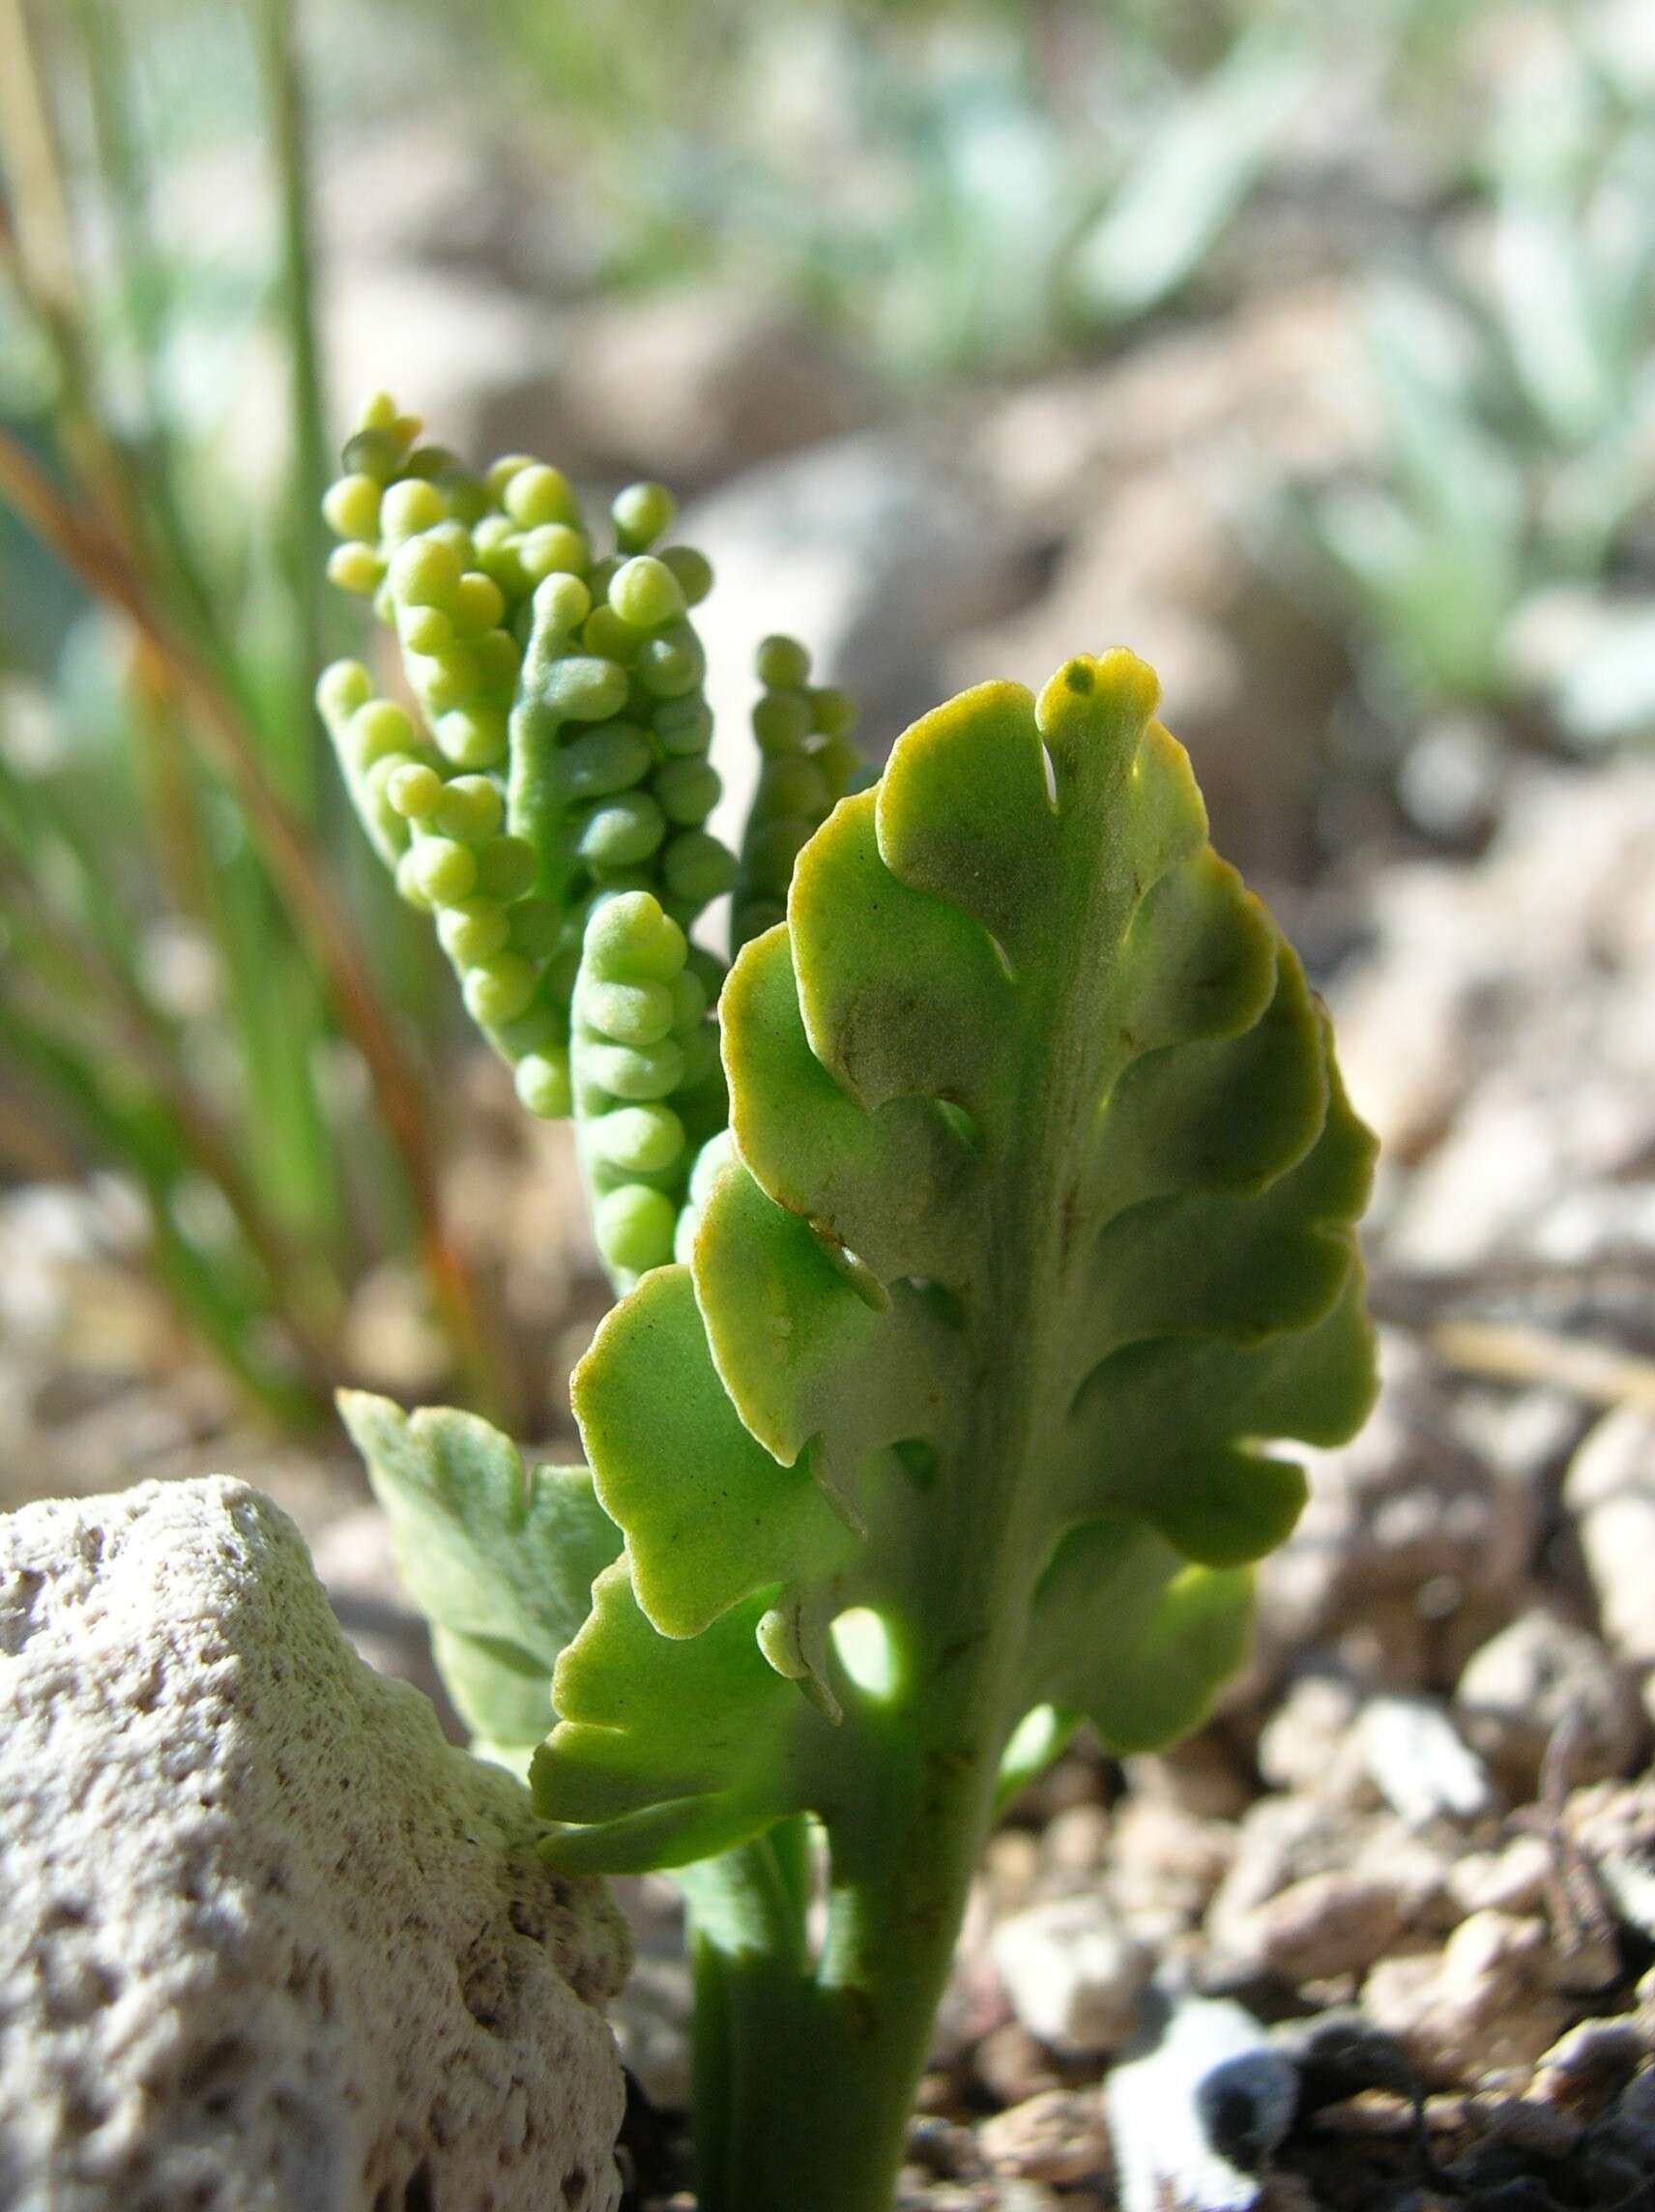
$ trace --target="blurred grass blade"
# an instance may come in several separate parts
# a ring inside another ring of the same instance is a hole
[[[1082,319],[1109,324],[1128,320],[1160,305],[1185,282],[1233,218],[1270,160],[1274,141],[1310,84],[1310,60],[1297,39],[1270,30],[1243,37],[1203,85],[1189,95],[1116,187],[1103,212],[1082,234],[1069,252],[1066,288]]]

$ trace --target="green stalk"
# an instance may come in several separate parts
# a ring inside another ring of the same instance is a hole
[[[829,1874],[826,1934],[819,1959],[809,1958],[799,1896],[787,1868],[802,1821],[680,1874],[690,1910],[696,1994],[694,2116],[698,2200],[706,2212],[889,2212],[912,2112],[975,1866],[993,1822],[1002,1747],[998,1731],[1014,1642],[953,1634],[944,1614],[889,1703],[862,1702],[844,1720],[845,1801],[828,1819]]]

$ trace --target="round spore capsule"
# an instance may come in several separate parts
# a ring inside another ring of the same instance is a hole
[[[537,583],[553,573],[583,574],[590,563],[590,546],[584,536],[566,523],[545,523],[526,532],[518,541],[516,549],[519,562],[526,576]]]
[[[450,958],[466,968],[490,959],[507,948],[511,930],[508,910],[496,900],[472,896],[440,912],[437,922],[438,938]]]
[[[698,758],[669,760],[656,771],[652,788],[668,820],[679,827],[700,827],[716,804],[722,788],[718,774],[705,760]]]
[[[575,655],[552,662],[539,694],[560,719],[605,721],[619,714],[626,702],[627,684],[624,669],[611,659]]]
[[[486,1028],[496,1028],[510,1022],[525,1012],[536,991],[537,975],[533,965],[520,955],[505,951],[469,969],[462,985],[465,1003],[474,1019]]]
[[[639,682],[652,696],[663,699],[675,698],[697,687],[706,673],[705,655],[697,635],[686,622],[675,622],[651,636],[639,653],[635,665]]]
[[[401,442],[388,425],[370,425],[358,430],[345,443],[340,456],[345,473],[364,475],[382,485],[389,485],[401,466],[403,449]]]
[[[651,630],[683,616],[686,604],[684,593],[673,569],[660,560],[641,554],[623,563],[610,581],[607,601],[624,622],[640,630]]]
[[[445,520],[449,510],[443,495],[433,484],[418,480],[405,480],[388,485],[382,497],[380,522],[384,537],[392,542],[411,538]]]
[[[851,693],[839,687],[824,686],[814,688],[808,693],[814,729],[819,733],[829,738],[847,737],[855,727],[858,718],[857,702]]]
[[[409,656],[409,675],[428,713],[436,717],[468,704],[482,691],[481,671],[474,647],[456,643],[429,655]]]
[[[678,1209],[666,1194],[643,1184],[627,1183],[605,1194],[595,1203],[594,1228],[597,1247],[607,1265],[623,1273],[639,1275],[670,1260]]]
[[[652,726],[663,749],[676,757],[705,753],[711,741],[712,725],[711,711],[704,697],[684,695],[657,706],[653,713]]]
[[[535,879],[537,864],[534,849],[524,838],[508,834],[490,839],[477,850],[479,889],[487,895],[508,903],[529,889]]]
[[[594,868],[610,869],[631,867],[648,859],[660,844],[667,826],[661,808],[646,794],[634,792],[600,804],[588,818],[579,836],[578,849],[582,858]]]
[[[410,606],[427,606],[446,610],[452,604],[464,572],[456,550],[433,535],[421,535],[403,544],[392,559],[388,573],[392,592],[400,603]]]
[[[331,529],[342,538],[372,543],[378,538],[382,485],[378,480],[366,474],[358,473],[341,477],[330,486],[323,500],[323,513]]]
[[[580,1017],[594,1033],[616,1042],[636,1046],[650,1046],[668,1034],[674,1025],[674,1003],[671,988],[659,982],[627,982],[588,978],[581,991]]]
[[[477,885],[478,869],[475,854],[466,846],[450,838],[434,836],[420,839],[409,853],[409,874],[431,906],[450,906],[467,898]]]
[[[778,633],[764,638],[756,652],[756,669],[760,682],[769,689],[798,689],[808,681],[810,665],[808,651],[797,639]]]
[[[435,481],[446,474],[461,471],[462,467],[459,456],[450,450],[434,443],[417,445],[407,454],[402,464],[401,475]]]
[[[809,818],[824,816],[830,806],[833,795],[821,768],[805,754],[780,757],[768,765],[762,784],[762,803],[767,814],[778,816],[795,815]]]
[[[369,597],[379,590],[384,576],[383,561],[375,549],[367,544],[347,542],[333,549],[326,566],[327,576],[335,587],[361,597]]]
[[[735,859],[720,842],[702,830],[681,831],[666,847],[662,861],[662,877],[670,890],[678,897],[703,904],[730,889],[735,874]]]
[[[811,821],[791,816],[772,819],[754,828],[745,850],[746,870],[755,883],[782,894],[788,888],[797,857],[813,832]]]
[[[421,655],[433,655],[455,642],[453,625],[448,613],[439,607],[421,604],[404,604],[397,602],[394,607],[394,623],[400,641],[408,652]]]
[[[498,705],[479,702],[451,709],[438,716],[434,732],[439,749],[455,767],[472,771],[491,767],[504,760],[509,746],[506,711]]]
[[[549,1050],[527,1054],[518,1061],[514,1072],[514,1081],[519,1100],[529,1112],[541,1118],[554,1119],[567,1117],[572,1105],[568,1062],[566,1052]]]
[[[412,846],[398,859],[395,870],[395,882],[398,892],[405,902],[420,911],[428,913],[432,911],[433,903],[424,889],[419,870],[417,849]]]
[[[683,1052],[678,1042],[669,1036],[646,1048],[592,1040],[583,1049],[583,1067],[607,1094],[627,1102],[649,1102],[665,1098],[682,1086],[684,1069]]]
[[[692,547],[680,545],[664,549],[659,557],[673,573],[683,595],[686,604],[692,607],[699,604],[709,596],[714,579],[711,565],[704,554]]]
[[[686,1091],[698,1089],[715,1078],[719,1067],[719,1046],[717,1031],[713,1024],[705,1022],[682,1033],[679,1040],[683,1060],[683,1071],[681,1088]]]
[[[503,504],[507,512],[524,531],[547,524],[579,525],[579,507],[571,486],[561,471],[537,462],[514,471],[504,487]]]
[[[644,550],[670,528],[677,515],[677,503],[669,489],[659,483],[644,481],[630,485],[617,495],[610,510],[623,553]]]
[[[450,617],[457,634],[466,638],[479,637],[499,626],[506,612],[505,597],[499,585],[483,571],[474,570],[461,575],[450,603]]]
[[[318,712],[330,728],[345,725],[358,709],[366,704],[373,696],[373,679],[361,661],[346,658],[334,661],[324,669],[316,684],[314,696]]]
[[[672,981],[669,987],[672,999],[672,1028],[682,1032],[702,1019],[709,1002],[707,989],[700,975],[687,966]]]
[[[683,968],[689,949],[682,930],[664,914],[657,900],[645,890],[608,897],[595,904],[585,928],[586,954],[593,974],[605,978],[669,982]]]
[[[841,793],[850,788],[855,778],[869,766],[854,741],[847,735],[836,735],[827,739],[816,750],[814,757],[831,790]]]
[[[807,696],[798,689],[780,689],[768,692],[755,704],[752,713],[754,735],[762,750],[769,755],[796,751],[802,747],[812,729],[811,710]]]
[[[491,695],[508,697],[515,685],[522,659],[521,648],[508,629],[497,627],[484,632],[472,647],[482,690]]]
[[[430,816],[443,796],[444,786],[443,779],[434,769],[423,763],[406,762],[397,766],[386,781],[386,797],[393,811],[407,819],[421,820]]]
[[[536,625],[556,636],[567,635],[583,623],[591,608],[592,597],[588,586],[576,575],[555,572],[542,579],[534,590],[533,612]]]
[[[568,742],[554,757],[554,770],[559,788],[570,798],[596,798],[630,789],[648,771],[653,755],[646,736],[636,726],[622,721],[595,726]]]
[[[595,1157],[626,1175],[660,1174],[671,1168],[684,1150],[685,1135],[682,1121],[670,1107],[657,1103],[615,1108],[590,1123],[586,1140]]]
[[[552,898],[533,897],[518,900],[508,910],[510,948],[537,960],[545,958],[556,950],[561,940],[565,917],[562,907]]]
[[[485,473],[484,482],[491,495],[497,500],[503,501],[506,490],[511,480],[520,471],[537,466],[533,455],[509,454],[501,457],[491,464]]]
[[[633,660],[645,641],[645,632],[632,626],[610,604],[600,604],[593,609],[582,628],[581,641],[587,651],[627,665]]]
[[[416,749],[421,742],[412,718],[405,709],[392,700],[370,699],[358,708],[350,718],[348,740],[351,755],[359,770],[365,770],[378,760]]]
[[[497,834],[504,822],[504,800],[498,787],[487,775],[468,774],[454,778],[443,787],[434,810],[435,827],[442,834],[474,845]]]

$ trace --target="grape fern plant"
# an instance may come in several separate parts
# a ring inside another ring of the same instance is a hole
[[[380,697],[358,663],[329,671],[320,697],[362,819],[409,899],[431,910],[466,998],[536,1114],[573,1116],[601,1253],[623,1295],[574,1378],[588,1468],[526,1468],[508,1441],[469,1414],[344,1400],[456,1703],[483,1748],[526,1769],[560,1869],[677,1872],[688,1903],[696,1978],[695,2148],[704,2212],[885,2212],[974,1863],[1000,1805],[1084,1723],[1118,1753],[1166,1744],[1193,1726],[1247,1646],[1253,1562],[1292,1529],[1305,1482],[1279,1441],[1337,1443],[1362,1421],[1374,1382],[1354,1225],[1367,1194],[1374,1146],[1343,1095],[1324,1015],[1270,916],[1213,851],[1186,755],[1155,718],[1156,679],[1127,652],[1071,659],[1036,697],[1010,682],[978,685],[915,723],[874,784],[850,744],[851,707],[785,638],[759,649],[758,793],[739,858],[703,827],[717,793],[693,608],[711,580],[694,550],[650,551],[673,517],[658,486],[623,493],[602,553],[558,471],[515,457],[476,479],[383,400],[371,405],[328,501],[336,576],[395,626],[420,716]],[[734,912],[729,971],[689,935],[726,890]]]

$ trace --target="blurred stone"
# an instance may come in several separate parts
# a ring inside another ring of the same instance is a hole
[[[1065,525],[1085,515],[1137,469],[1164,465],[1190,480],[1211,473],[1196,463],[1216,464],[1231,480],[1249,453],[1263,453],[1293,471],[1319,474],[1349,456],[1361,378],[1361,343],[1342,282],[1263,290],[1220,322],[1153,334],[1103,364],[1019,387],[987,411],[973,446],[980,466],[1019,507]]]
[[[1655,1941],[1655,1773],[1647,1773],[1632,1784],[1607,1783],[1574,1792],[1567,1803],[1565,1824],[1569,1840],[1592,1871],[1599,1888],[1620,1921],[1646,1938]]]
[[[1198,1925],[1236,1855],[1236,1829],[1233,1820],[1200,1819],[1174,1803],[1151,1797],[1129,1797],[1119,1808],[1103,1875],[1106,1891],[1123,1923],[1146,1940],[1161,1947]]]
[[[1092,1876],[1105,1863],[1110,1848],[1111,1818],[1101,1805],[1084,1804],[1064,1808],[1054,1815],[1039,1841],[1040,1859],[1059,1876]]]
[[[1415,1833],[1389,1813],[1361,1816],[1322,1799],[1294,1795],[1262,1798],[1242,1820],[1233,1868],[1214,1897],[1205,1926],[1212,1950],[1230,1961],[1252,1957],[1262,1908],[1291,1888],[1326,1874],[1384,1889],[1390,1897],[1400,1925],[1422,1930],[1440,1929],[1458,1917],[1449,1901],[1448,1878],[1453,1857],[1453,1838]],[[1336,1890],[1306,1893],[1311,1908],[1322,1895],[1337,1906],[1341,1894]]]
[[[682,492],[704,487],[763,462],[868,428],[889,411],[889,393],[866,362],[757,293],[699,284],[635,298],[606,302],[583,311],[571,329],[560,403],[582,465],[610,475],[663,477]]]
[[[1106,1901],[1098,1894],[1083,1894],[1037,1906],[999,1925],[991,1939],[991,1956],[1018,2020],[1044,2042],[1060,2051],[1102,2052],[1118,2050],[1132,2035],[1152,1962],[1144,1946],[1123,1929]]]
[[[1640,1673],[1646,1710],[1655,1718],[1655,1416],[1627,1406],[1604,1417],[1590,1433],[1570,1466],[1564,1493],[1598,1598],[1604,1633],[1611,1648]]]
[[[1472,1822],[1493,1808],[1495,1796],[1485,1765],[1461,1736],[1448,1713],[1433,1702],[1423,1698],[1384,1696],[1372,1699],[1363,1709],[1358,1729],[1364,1757],[1375,1785],[1395,1812],[1411,1826],[1425,1826],[1437,1819]]]
[[[1500,829],[1487,856],[1473,867],[1435,863],[1384,871],[1371,892],[1374,948],[1337,978],[1332,993],[1343,1062],[1357,1109],[1377,1127],[1393,1159],[1419,1162],[1387,1232],[1387,1262],[1433,1269],[1475,1266],[1501,1253],[1546,1253],[1576,1266],[1655,1234],[1655,1210],[1644,1216],[1655,1149],[1655,1025],[1648,1017],[1655,963],[1655,769],[1634,758],[1586,772],[1528,770],[1515,776]],[[1602,1194],[1591,1223],[1580,1211],[1585,1192]]]
[[[1522,1832],[1496,1849],[1465,1853],[1455,1861],[1447,1876],[1448,1888],[1463,1917],[1490,1908],[1509,1914],[1530,1915],[1541,1911],[1554,1877],[1552,1850],[1543,1836]]]
[[[1227,1938],[1239,1962],[1252,1963],[1285,1982],[1297,1986],[1364,1972],[1386,1953],[1406,1924],[1406,1915],[1394,1888],[1372,1875],[1328,1871],[1292,1883],[1228,1928]]]
[[[1000,2105],[1011,2107],[1061,2086],[1062,2070],[1045,2045],[1017,2020],[1008,2020],[982,2036],[972,2053],[972,2068],[982,2088]]]
[[[1260,1798],[1238,1824],[1233,1864],[1212,1898],[1205,1924],[1209,1942],[1222,1956],[1241,1956],[1242,1936],[1258,1908],[1296,1880],[1350,1861],[1355,1825],[1308,1796],[1285,1795]]]
[[[1010,623],[970,633],[950,662],[951,687],[1002,675],[1038,686],[1069,655],[1126,644],[1151,663],[1162,679],[1162,717],[1191,754],[1220,850],[1245,872],[1293,880],[1304,877],[1313,858],[1319,757],[1334,700],[1348,678],[1343,657],[1325,627],[1254,560],[1201,479],[1193,476],[1173,487],[1160,465],[1117,481],[1065,545],[1048,592]]]
[[[1375,1791],[1355,1724],[1361,1707],[1361,1690],[1348,1674],[1312,1667],[1294,1675],[1268,1718],[1259,1739],[1257,1757],[1260,1775],[1273,1790],[1301,1790],[1358,1807],[1374,1801]]]
[[[1352,1442],[1335,1450],[1309,1453],[1310,1499],[1288,1544],[1262,1563],[1260,1574],[1261,1649],[1278,1657],[1319,1641],[1343,1643],[1350,1658],[1377,1671],[1385,1687],[1402,1693],[1421,1687],[1428,1655],[1416,1600],[1430,1588],[1437,1622],[1469,1601],[1493,1608],[1508,1603],[1526,1573],[1539,1527],[1537,1501],[1529,1485],[1480,1459],[1456,1434],[1444,1382],[1424,1353],[1410,1341],[1389,1331],[1381,1336],[1381,1396],[1366,1426]],[[1385,1630],[1358,1654],[1350,1644],[1365,1618],[1388,1608]],[[1409,1614],[1420,1633],[1405,1634]]]
[[[1606,1779],[1626,1771],[1648,1732],[1635,1694],[1597,1638],[1543,1606],[1526,1610],[1474,1653],[1460,1675],[1454,1705],[1466,1738],[1526,1796],[1534,1794],[1545,1752],[1556,1730],[1567,1723],[1569,1777],[1577,1785]]]
[[[1531,2096],[1572,2113],[1590,2118],[1624,2088],[1633,2076],[1655,2054],[1649,2023],[1624,2017],[1591,2018],[1569,2029],[1538,2061]]]
[[[685,1940],[682,1902],[675,1884],[664,1875],[619,1878],[611,1887],[625,1915],[633,1937],[633,1968],[625,1986],[609,2007],[611,2023],[624,2063],[653,2106],[666,2113],[682,2113],[690,2109],[694,1994]]]
[[[1053,2089],[1039,2094],[984,2121],[977,2131],[977,2145],[983,2157],[996,2174],[1069,2186],[1106,2177],[1110,2168],[1109,2138],[1096,2095]]]
[[[942,659],[946,642],[1022,603],[1034,584],[1023,538],[947,447],[907,431],[880,430],[831,441],[748,470],[687,509],[680,535],[708,554],[717,578],[713,593],[696,614],[710,663],[708,690],[715,714],[714,759],[727,790],[711,826],[737,843],[758,769],[748,717],[757,690],[752,655],[761,636],[778,630],[798,635],[810,647],[818,680],[850,687],[862,706],[861,741],[877,763],[905,725],[946,696]]]
[[[1567,2022],[1567,2009],[1553,1993],[1550,1976],[1551,1948],[1544,1921],[1484,1909],[1464,1920],[1440,1952],[1382,1959],[1369,1973],[1362,1989],[1362,2010],[1378,2025],[1396,2036],[1427,2075],[1457,2084],[1474,2085],[1503,2071],[1527,2068],[1553,2043]]]
[[[1236,1819],[1255,1795],[1254,1785],[1222,1739],[1209,1729],[1164,1753],[1141,1755],[1124,1761],[1129,1788],[1138,1795],[1161,1798],[1200,1819]]]

